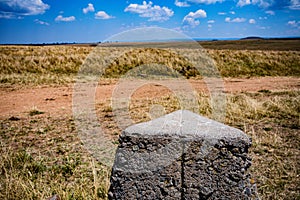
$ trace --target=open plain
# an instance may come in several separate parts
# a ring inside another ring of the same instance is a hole
[[[85,148],[78,135],[72,112],[73,89],[77,74],[87,58],[97,47],[86,45],[60,45],[56,46],[0,46],[0,177],[0,199],[45,199],[56,194],[62,199],[106,199],[109,185],[110,169],[93,158]],[[252,181],[256,183],[261,199],[300,199],[300,192],[300,148],[300,61],[299,40],[287,41],[227,41],[201,42],[207,54],[213,59],[223,81],[226,98],[225,124],[238,128],[252,137],[252,146],[250,154],[253,159],[251,169]],[[194,90],[199,108],[196,112],[207,117],[211,117],[212,111],[209,92],[201,74],[197,74],[189,62],[166,50],[136,47],[139,50],[132,50],[113,61],[99,80],[95,92],[95,107],[99,123],[105,132],[111,136],[111,142],[116,145],[121,131],[116,122],[111,101],[113,93],[119,82],[120,77],[135,67],[143,66],[146,62],[163,64],[179,72],[190,84]],[[180,109],[178,98],[170,89],[154,82],[137,88],[131,96],[129,114],[135,123],[151,120],[150,109],[157,105],[164,107],[164,114]],[[142,71],[142,80],[149,71]]]

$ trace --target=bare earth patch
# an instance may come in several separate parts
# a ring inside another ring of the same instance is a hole
[[[72,110],[72,97],[73,85],[67,86],[55,86],[57,87],[44,86],[28,88],[0,87],[0,106],[1,118],[5,118],[12,115],[21,115],[28,114],[29,111],[33,109],[38,109],[52,116],[71,115]],[[262,77],[260,78],[252,78],[248,79],[236,78],[226,78],[224,81],[224,88],[227,93],[250,92],[256,92],[262,90],[278,91],[287,89],[291,90],[300,88],[300,78],[290,77]],[[156,97],[170,93],[168,89],[159,85],[147,85],[139,89],[138,96],[133,96],[136,98],[151,98]],[[113,81],[109,83],[102,83],[100,82],[97,88],[97,101],[104,101],[109,100],[118,81]],[[191,80],[190,82],[193,88],[198,92],[203,92],[207,91],[205,82],[201,80]]]
[[[9,86],[1,85],[0,90],[0,158],[0,188],[0,199],[45,199],[57,194],[63,199],[106,199],[109,182],[110,169],[98,163],[85,148],[78,135],[72,114],[72,106],[73,85],[64,86]],[[251,170],[252,175],[262,199],[299,199],[300,139],[299,130],[300,124],[299,117],[300,109],[299,104],[300,78],[292,77],[263,77],[246,79],[238,78],[224,78],[224,86],[227,97],[226,124],[242,130],[252,137],[253,144],[249,154],[253,158]],[[150,120],[149,113],[151,106],[158,104],[164,106],[167,113],[179,109],[178,102],[170,90],[161,83],[152,83],[139,88],[133,93],[129,111],[135,123]],[[104,131],[111,135],[111,142],[116,145],[118,137],[121,131],[116,124],[110,101],[118,80],[104,80],[99,82],[96,92],[96,99],[95,104],[99,120]],[[199,112],[205,116],[209,116],[211,112],[206,84],[202,80],[188,79],[192,86],[198,93]]]

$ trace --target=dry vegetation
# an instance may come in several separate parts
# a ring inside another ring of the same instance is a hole
[[[91,52],[92,48],[90,47],[81,47],[59,46],[43,46],[39,47],[33,46],[1,46],[0,49],[1,54],[0,59],[0,83],[19,84],[54,84],[69,83],[73,81],[73,79],[87,55]]]
[[[63,199],[106,199],[109,182],[110,170],[96,161],[85,149],[77,135],[75,126],[72,116],[51,116],[37,108],[33,108],[24,116],[0,117],[0,199],[45,199],[57,193]],[[275,91],[261,90],[256,92],[248,92],[227,94],[227,106],[225,123],[242,130],[252,137],[253,145],[250,152],[253,159],[251,171],[262,199],[300,199],[300,171],[300,137],[299,133],[300,123],[300,90]],[[94,49],[90,47],[58,46],[45,47],[1,46],[0,51],[0,87],[25,85],[28,87],[34,85],[71,83],[85,58]],[[228,77],[279,76],[300,76],[300,51],[220,50],[208,50],[209,55],[213,57],[222,75]],[[196,75],[187,69],[190,64],[182,58],[164,51],[156,52],[149,49],[142,52],[133,51],[127,60],[124,55],[114,62],[106,72],[107,76],[117,77],[121,74],[127,72],[121,70],[126,66],[130,69],[135,66],[149,62],[146,58],[154,52],[151,62],[158,62],[159,54],[165,53],[167,59],[165,64],[173,67],[187,77]],[[130,106],[130,113],[135,122],[149,121],[149,109],[154,105],[159,104],[164,106],[167,113],[180,109],[177,98],[169,93],[151,98],[132,98]],[[117,137],[120,132],[114,120],[110,101],[97,102],[97,113],[104,129],[114,137],[112,142],[117,144]],[[210,118],[211,113],[209,93],[198,93],[199,113]]]
[[[209,50],[209,55],[215,60],[219,70],[223,77],[244,77],[267,76],[300,76],[300,51],[279,51],[247,50]]]
[[[59,46],[0,46],[0,83],[33,85],[44,84],[55,84],[72,83],[80,67],[89,53],[93,51],[93,47]],[[271,76],[300,76],[300,51],[273,51],[251,50],[208,50],[208,54],[215,60],[215,64],[223,77],[248,77]],[[119,57],[110,64],[106,72],[106,77],[118,77],[133,67],[149,63],[154,63],[163,64],[176,70],[187,78],[192,77],[199,76],[199,74],[190,62],[173,52],[166,50],[158,50],[147,48],[130,51]]]
[[[221,49],[240,50],[267,50],[288,51],[299,51],[300,49],[300,42],[299,38],[297,39],[289,39],[291,40],[283,39],[273,39],[267,40],[257,39],[253,39],[234,41],[205,41],[199,42],[204,48],[209,49],[216,49],[223,50]]]

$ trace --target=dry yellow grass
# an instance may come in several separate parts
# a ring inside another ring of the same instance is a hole
[[[0,83],[17,84],[57,84],[73,82],[75,76],[87,57],[96,48],[90,47],[62,46],[0,46]],[[243,50],[207,50],[209,56],[214,59],[216,67],[219,71],[222,77],[244,77],[267,76],[300,76],[300,51],[265,51]],[[137,49],[125,48],[120,50],[121,54],[107,66],[105,73],[105,77],[118,77],[134,67],[150,63],[161,64],[170,67],[188,78],[200,75],[189,60],[195,58],[199,55],[198,50],[193,53],[192,49],[180,50],[190,56],[186,58],[173,51],[166,49],[160,50],[148,48],[144,49]],[[205,70],[199,73],[206,73]],[[103,59],[100,54],[99,58]],[[148,73],[145,69],[144,73]]]
[[[22,119],[9,118],[0,120],[0,199],[44,199],[57,193],[62,199],[106,199],[109,182],[110,170],[96,161],[85,149],[77,135],[75,125],[71,116],[52,117],[37,115],[43,110],[30,110],[27,117]],[[262,199],[299,199],[300,140],[299,132],[300,122],[300,106],[299,91],[263,91],[262,92],[227,94],[227,106],[225,123],[240,129],[252,136],[253,146],[250,153],[253,158],[252,170],[253,178],[257,183],[259,193]],[[5,84],[14,84],[18,85],[27,84],[57,84],[73,82],[79,68],[87,56],[94,49],[90,47],[56,46],[39,47],[0,46],[0,77],[1,87]],[[232,77],[279,75],[299,76],[300,52],[283,51],[208,50],[209,55],[213,57],[222,75]],[[130,114],[136,123],[150,120],[149,110],[154,105],[162,105],[168,113],[181,108],[176,97],[168,94],[155,98],[133,98],[130,105]],[[129,59],[125,60],[126,55],[115,60],[108,69],[107,75],[116,76],[126,72],[125,65],[130,69],[147,61],[149,54],[154,50],[148,49],[141,52],[132,51]],[[120,131],[114,120],[110,101],[99,102],[96,107],[98,115],[102,122],[103,128],[111,134],[115,144]],[[153,54],[164,54],[168,58],[160,61],[179,71],[183,68],[183,75],[192,76],[187,69],[189,62],[174,54],[162,50]],[[211,110],[209,95],[205,93],[198,93],[199,113],[205,116],[211,117]],[[152,62],[158,62],[160,58],[154,56]],[[131,56],[142,56],[138,59],[131,59]]]
[[[300,76],[300,51],[282,51],[242,50],[209,50],[208,52],[210,56],[214,59],[219,70],[223,77],[244,77],[267,76]]]
[[[82,47],[60,46],[45,46],[41,47],[33,46],[0,46],[0,83],[25,84],[47,84],[52,83],[56,84],[63,83],[72,82],[80,67],[86,57],[91,51],[93,47]]]
[[[9,120],[1,121],[0,160],[0,199],[45,199],[59,193],[60,199],[102,199],[106,197],[109,180],[109,170],[97,163],[84,149],[74,130],[75,129],[71,119],[57,119],[32,116],[22,122]],[[8,130],[5,126],[9,126]]]
[[[0,167],[0,198],[5,199],[43,199],[52,195],[57,194],[64,199],[105,199],[108,190],[110,170],[93,159],[91,155],[85,150],[77,136],[75,124],[71,118],[59,118],[45,117],[38,115],[29,116],[28,118],[15,121],[9,119],[1,120],[0,143],[1,160]],[[262,199],[297,199],[299,195],[299,153],[300,137],[298,133],[300,125],[299,91],[271,92],[266,93],[262,92],[250,93],[227,94],[227,107],[225,123],[242,130],[252,137],[253,145],[250,152],[253,159],[252,170],[253,179],[257,184],[259,193]],[[146,121],[150,119],[149,111],[153,105],[162,105],[167,113],[180,109],[178,99],[173,95],[162,95],[161,97],[145,98],[133,98],[130,104],[130,115],[136,123]],[[103,128],[111,134],[117,145],[117,137],[120,131],[114,119],[110,101],[103,101],[96,105],[98,115]],[[209,117],[212,113],[208,94],[203,93],[198,94],[199,113]]]

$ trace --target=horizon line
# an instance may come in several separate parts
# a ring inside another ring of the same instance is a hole
[[[251,36],[247,36],[249,37],[245,37],[237,38],[239,37],[225,38],[193,38],[189,39],[183,38],[177,38],[166,40],[158,40],[160,39],[154,40],[145,40],[137,41],[139,40],[131,41],[108,41],[88,42],[49,42],[29,43],[0,43],[0,45],[65,45],[69,44],[73,45],[80,44],[84,45],[85,44],[93,45],[97,44],[118,43],[124,43],[128,42],[132,43],[149,42],[149,43],[154,42],[185,42],[189,41],[202,42],[208,41],[206,42],[219,41],[227,41],[248,40],[274,40],[287,39],[285,40],[294,39],[300,39],[300,36],[293,36],[273,37],[269,37]]]

